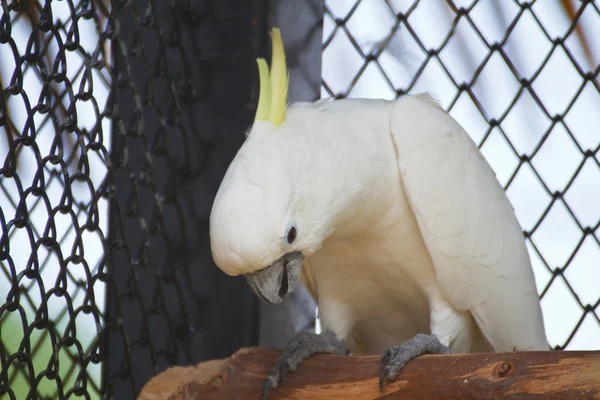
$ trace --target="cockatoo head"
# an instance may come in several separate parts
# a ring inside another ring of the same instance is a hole
[[[260,78],[260,95],[255,121],[247,139],[230,165],[215,198],[210,218],[210,235],[212,256],[217,266],[227,274],[232,276],[244,274],[250,285],[259,297],[270,303],[280,303],[284,296],[292,292],[300,279],[304,257],[323,241],[313,230],[315,216],[303,212],[302,197],[297,189],[299,180],[302,175],[302,166],[290,160],[290,156],[307,150],[299,148],[295,129],[300,121],[286,121],[286,108],[288,79],[282,42],[279,30],[274,27],[271,33],[273,51],[270,75],[265,59],[257,59]]]

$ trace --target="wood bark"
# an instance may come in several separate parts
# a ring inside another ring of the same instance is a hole
[[[400,373],[395,381],[386,383],[383,394],[378,391],[378,380],[380,368],[380,356],[370,356],[314,355],[301,364],[295,372],[288,373],[285,380],[275,389],[270,392],[270,399],[440,399],[600,399],[600,351],[554,351],[540,352],[490,353],[422,356],[409,363]],[[155,377],[144,388],[138,400],[242,399],[246,400],[261,399],[262,387],[268,373],[280,354],[279,350],[244,348],[228,359],[205,362],[192,367],[174,367]]]

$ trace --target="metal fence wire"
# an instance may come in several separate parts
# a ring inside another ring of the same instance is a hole
[[[264,20],[253,15],[260,8],[247,1],[216,1],[0,0],[0,157],[3,163],[0,172],[0,397],[20,400],[27,398],[135,398],[145,382],[166,367],[225,357],[240,347],[257,343],[256,299],[243,278],[230,280],[212,265],[208,236],[208,219],[212,201],[229,161],[238,149],[251,122],[257,92],[253,75],[254,58]]]
[[[112,79],[108,70],[111,64],[110,38],[114,33],[114,25],[108,26],[110,6],[102,2],[65,3],[59,8],[33,1],[2,1],[0,24],[0,87],[3,95],[0,99],[0,120],[2,164],[0,179],[1,268],[0,289],[3,304],[0,309],[1,364],[0,393],[9,398],[35,398],[37,387],[43,399],[85,393],[100,393],[101,329],[104,324],[106,281],[107,207],[110,191],[108,140],[110,133],[106,123],[112,112],[108,98]]]
[[[150,377],[170,366],[226,356],[240,347],[257,343],[257,301],[244,280],[222,276],[211,263],[208,237],[208,218],[213,197],[228,164],[244,139],[244,132],[251,122],[258,92],[254,57],[266,51],[266,1],[108,0],[0,0],[0,197],[0,395],[7,398],[134,398]],[[549,199],[530,216],[531,223],[524,227],[529,246],[548,275],[540,289],[542,300],[554,286],[565,287],[576,307],[571,327],[555,348],[567,348],[579,328],[591,319],[599,326],[600,291],[579,290],[568,274],[589,242],[600,255],[600,214],[584,219],[569,201],[569,192],[588,168],[600,171],[599,140],[583,142],[568,122],[583,95],[599,96],[598,67],[584,68],[567,45],[583,16],[600,17],[597,1],[582,1],[568,12],[572,22],[559,37],[552,36],[537,15],[535,2],[511,1],[517,11],[500,36],[492,40],[483,33],[475,15],[482,1],[471,1],[462,8],[458,1],[437,2],[452,11],[448,32],[433,47],[424,42],[414,18],[426,1],[380,1],[390,22],[386,35],[365,45],[353,32],[360,28],[360,9],[374,1],[329,1],[325,2],[323,49],[323,94],[340,98],[356,95],[370,73],[376,72],[392,98],[417,90],[421,76],[433,65],[444,74],[454,94],[442,101],[450,113],[467,100],[485,126],[478,141],[482,151],[500,141],[516,161],[508,175],[499,177],[508,191],[526,169]],[[580,81],[562,110],[553,112],[538,95],[535,82],[557,52],[565,53]],[[513,32],[525,18],[534,19],[550,45],[533,73],[522,76],[506,48]],[[535,162],[558,128],[571,140],[579,161],[560,189],[550,184]],[[519,85],[512,99],[496,114],[487,108],[477,85],[488,64],[499,58]],[[568,254],[562,262],[551,261],[536,233],[559,205],[577,231]],[[534,146],[522,151],[506,127],[512,111],[525,95],[548,122]],[[457,73],[443,55],[463,25],[486,51],[473,68]],[[407,36],[421,53],[411,73],[399,78],[384,60],[398,36]],[[340,62],[355,66],[347,83],[326,72],[329,55],[338,39],[352,47],[353,57]]]

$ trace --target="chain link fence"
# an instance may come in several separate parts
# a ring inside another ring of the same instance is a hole
[[[268,1],[220,0],[0,0],[0,287],[0,395],[9,399],[40,398],[134,398],[148,379],[169,366],[225,357],[240,347],[259,343],[259,305],[245,281],[224,276],[212,265],[208,237],[208,218],[214,194],[254,115],[258,89],[254,58],[267,52],[267,27],[283,8],[269,17]],[[551,343],[558,348],[598,347],[599,339],[600,224],[599,95],[598,72],[600,14],[597,2],[583,1],[561,11],[568,22],[553,23],[543,2],[485,1],[328,0],[323,15],[322,96],[395,98],[405,93],[431,90],[476,140],[508,192],[522,224],[533,261]],[[298,100],[313,100],[314,55],[302,57],[320,33],[322,3],[308,2],[307,27],[288,50],[290,66],[298,69]],[[305,313],[313,305],[298,305]]]
[[[341,1],[327,0],[325,4],[322,96],[336,97],[369,97],[393,99],[404,94],[430,91],[465,128],[478,145],[507,191],[524,231],[534,268],[549,340],[556,349],[597,349],[600,344],[600,176],[599,150],[600,86],[598,81],[600,54],[600,12],[598,1],[561,1],[357,0]]]
[[[110,159],[110,105],[108,99],[112,84],[111,67],[111,33],[107,28],[110,6],[104,2],[61,2],[52,6],[35,1],[2,2],[0,18],[0,87],[3,95],[0,99],[0,157],[2,164],[0,175],[0,292],[3,303],[0,308],[1,366],[0,393],[12,399],[35,398],[36,391],[43,398],[62,398],[86,392],[97,396],[101,390],[101,329],[105,322],[107,220]]]
[[[212,264],[208,236],[208,220],[213,198],[227,166],[244,139],[244,131],[253,119],[258,85],[253,73],[257,47],[261,46],[266,16],[259,15],[261,2],[223,1],[0,0],[0,231],[0,397],[9,399],[120,398],[135,398],[144,383],[169,366],[225,357],[240,347],[258,343],[257,301],[243,278],[235,279],[224,276]]]

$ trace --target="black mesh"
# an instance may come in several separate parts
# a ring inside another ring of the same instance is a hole
[[[208,221],[212,200],[227,167],[244,138],[244,132],[252,122],[256,101],[255,56],[263,42],[266,20],[259,2],[235,1],[71,1],[1,1],[0,31],[0,119],[2,166],[0,181],[0,263],[0,338],[0,393],[10,399],[86,397],[134,398],[149,378],[171,365],[184,365],[227,356],[240,347],[258,343],[257,302],[243,278],[229,278],[213,267],[208,236]]]

